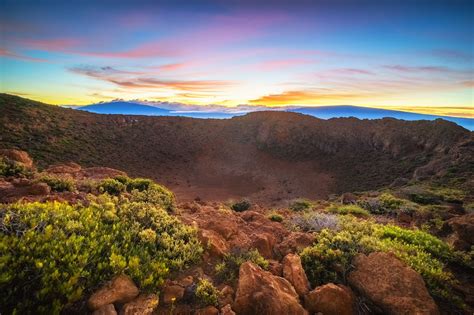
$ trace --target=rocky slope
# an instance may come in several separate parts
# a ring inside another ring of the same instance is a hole
[[[115,115],[100,115],[50,106],[2,93],[0,97],[0,148],[15,148],[27,150],[42,167],[54,163],[74,161],[86,166],[101,166],[121,169],[134,176],[145,176],[156,180],[171,188],[182,202],[198,198],[211,201],[245,197],[272,205],[298,197],[321,198],[333,193],[374,189],[388,185],[395,180],[402,181],[445,176],[461,171],[463,176],[455,174],[456,179],[463,178],[457,185],[472,185],[474,139],[472,133],[452,123],[442,120],[409,122],[392,119],[360,120],[353,118],[322,120],[296,113],[260,112],[225,120]]]

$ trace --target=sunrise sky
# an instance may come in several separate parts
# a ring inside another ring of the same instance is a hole
[[[157,1],[1,1],[0,8],[0,91],[54,104],[87,104],[119,98],[176,102],[191,104],[216,104],[232,106],[240,104],[275,106],[292,105],[355,105],[398,109],[434,114],[474,117],[473,87],[474,83],[474,1],[441,1],[282,1],[266,2],[252,1],[163,2]]]

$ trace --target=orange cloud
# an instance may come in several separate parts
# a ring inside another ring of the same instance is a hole
[[[282,93],[278,94],[274,94],[263,96],[257,99],[251,100],[250,99],[249,103],[254,104],[267,105],[269,106],[276,105],[310,104],[317,103],[320,101],[334,101],[366,97],[370,94],[354,93],[331,93],[330,90],[328,91],[302,90],[300,91],[286,91]]]

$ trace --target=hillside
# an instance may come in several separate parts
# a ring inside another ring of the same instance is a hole
[[[270,203],[275,203],[299,197],[320,198],[335,193],[376,189],[390,184],[395,180],[430,178],[435,175],[445,181],[455,176],[458,186],[473,176],[473,132],[446,121],[402,121],[394,119],[366,120],[347,118],[324,120],[296,113],[278,112],[258,112],[226,120],[116,115],[101,115],[43,104],[3,93],[0,98],[0,148],[16,148],[28,151],[40,166],[61,162],[74,161],[87,166],[106,166],[121,169],[134,176],[146,176],[170,187],[180,200],[191,200],[197,197],[207,200],[222,200],[245,197]]]

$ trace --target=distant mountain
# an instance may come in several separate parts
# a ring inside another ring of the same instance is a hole
[[[421,120],[434,120],[439,118],[453,122],[469,130],[474,130],[474,119],[445,116],[439,116],[391,110],[344,105],[336,106],[302,107],[289,109],[283,108],[280,110],[304,114],[323,119],[327,119],[343,117],[353,117],[361,119],[381,119],[387,117],[410,121]],[[196,118],[202,118],[225,119],[246,114],[246,112],[235,113],[223,111],[186,111],[160,108],[135,102],[117,101],[112,102],[95,104],[74,108],[81,110],[101,114],[114,114],[135,115],[158,116],[176,116]]]
[[[91,105],[76,107],[76,109],[95,113],[102,114],[117,114],[136,115],[159,116],[170,116],[170,112],[169,110],[147,105],[132,102],[116,101],[111,102],[95,104]]]
[[[381,119],[387,117],[410,121],[421,120],[427,120],[444,119],[455,123],[469,130],[474,131],[474,119],[446,116],[442,116],[414,113],[401,111],[372,108],[344,105],[340,105],[338,106],[306,107],[301,107],[288,110],[289,111],[304,114],[323,119],[327,119],[343,117],[353,117],[361,119]]]

